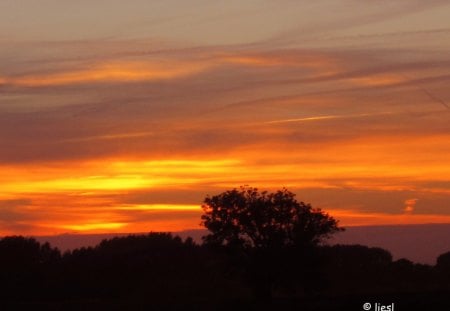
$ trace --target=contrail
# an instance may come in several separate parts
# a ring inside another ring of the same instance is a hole
[[[332,119],[341,118],[344,116],[331,115],[327,115],[325,116],[308,117],[302,118],[285,119],[279,120],[275,120],[266,122],[264,122],[268,124],[285,123],[293,122],[310,121],[323,120]]]
[[[341,115],[332,115],[316,116],[312,117],[296,118],[290,119],[274,120],[266,122],[264,123],[269,124],[287,123],[294,122],[301,122],[312,121],[325,120],[334,119],[355,118],[367,117],[376,116],[387,115],[391,115],[394,113],[390,112],[384,112],[380,113],[365,113],[361,114]]]
[[[420,85],[415,84],[416,87],[423,92],[432,100],[440,104],[446,108],[446,109],[450,110],[450,106],[443,100],[441,98],[437,97],[430,92],[424,87]],[[407,75],[403,74],[403,75],[406,79],[411,80]]]
[[[425,88],[421,87],[419,88],[431,99],[441,104],[446,108],[449,110],[450,110],[450,106],[443,100],[435,96],[427,90]]]
[[[112,134],[106,135],[99,135],[84,137],[69,139],[62,140],[62,142],[82,142],[86,141],[105,140],[110,140],[126,138],[136,138],[150,136],[155,136],[154,132],[138,132],[136,133]]]

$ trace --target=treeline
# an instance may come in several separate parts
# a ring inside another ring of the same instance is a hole
[[[295,260],[288,254],[269,254],[263,264],[243,265],[241,261],[245,259],[222,249],[216,249],[196,244],[191,238],[185,240],[167,233],[151,233],[147,235],[133,235],[105,240],[95,247],[82,248],[62,253],[47,243],[41,244],[34,239],[17,236],[0,239],[0,308],[10,305],[27,307],[32,306],[45,306],[53,310],[80,309],[144,309],[152,305],[159,309],[191,306],[213,310],[233,308],[238,305],[251,304],[255,299],[256,275],[273,278],[271,288],[274,304],[293,304],[304,309],[325,310],[332,305],[346,302],[355,303],[359,311],[363,299],[386,300],[406,299],[409,305],[420,306],[420,303],[445,303],[450,292],[450,252],[440,255],[435,266],[412,263],[405,259],[393,261],[390,253],[386,250],[356,245],[324,246],[307,250]],[[278,271],[268,275],[265,270]],[[278,267],[270,267],[271,262]]]

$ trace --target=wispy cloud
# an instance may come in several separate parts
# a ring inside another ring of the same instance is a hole
[[[95,65],[88,69],[43,75],[2,78],[3,84],[15,86],[33,87],[50,86],[87,83],[110,82],[127,82],[146,81],[170,79],[192,75],[202,71],[207,67],[205,64],[197,63],[173,63],[173,62],[166,64],[152,63],[125,62],[127,63],[111,63]]]
[[[406,213],[410,213],[414,212],[415,207],[418,200],[419,199],[414,198],[412,199],[408,199],[404,201],[405,206],[403,210]]]

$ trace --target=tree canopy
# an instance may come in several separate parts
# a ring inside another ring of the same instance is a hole
[[[343,230],[335,219],[319,209],[312,208],[310,204],[299,202],[295,199],[295,194],[284,188],[273,193],[261,192],[256,188],[241,185],[240,189],[234,189],[226,191],[218,195],[205,197],[202,207],[205,213],[202,217],[202,223],[211,233],[203,238],[205,243],[211,245],[218,245],[248,249],[269,249],[293,246],[297,247],[317,245],[333,233]]]

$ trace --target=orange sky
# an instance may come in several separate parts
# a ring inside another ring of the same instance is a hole
[[[450,223],[450,157],[449,20],[438,17],[450,10],[448,3],[436,0],[427,2],[395,0],[386,5],[352,2],[348,8],[329,0],[312,5],[296,2],[250,1],[246,5],[192,2],[173,6],[173,1],[158,5],[139,0],[132,5],[113,0],[106,12],[100,2],[65,4],[52,0],[43,0],[38,7],[23,10],[25,3],[1,2],[0,8],[0,235],[19,234],[47,235],[69,232],[122,232],[167,231],[199,228],[202,198],[242,185],[249,185],[272,191],[284,187],[298,194],[297,198],[327,211],[344,225]]]

